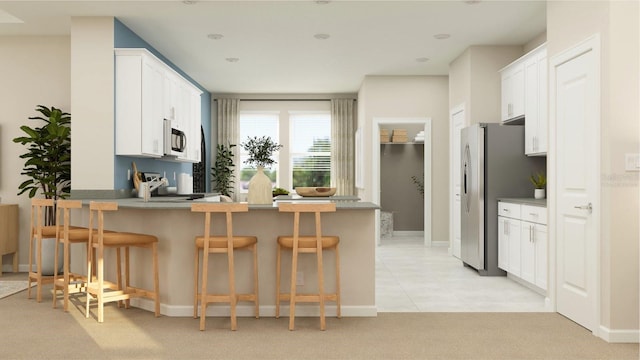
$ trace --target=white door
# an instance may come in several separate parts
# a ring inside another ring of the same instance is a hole
[[[461,255],[461,201],[460,193],[461,189],[460,162],[461,155],[460,150],[460,132],[465,123],[465,115],[464,106],[459,106],[451,111],[451,157],[450,161],[451,167],[450,169],[452,182],[451,197],[451,214],[450,218],[451,226],[450,231],[452,254],[459,259]]]
[[[556,202],[555,229],[557,259],[556,272],[557,311],[588,329],[593,330],[597,327],[597,260],[599,208],[599,137],[599,63],[598,36],[591,40],[560,54],[552,60],[553,74],[551,79],[554,123],[556,128]]]

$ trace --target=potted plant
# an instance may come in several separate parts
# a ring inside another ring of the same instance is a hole
[[[547,180],[545,174],[541,173],[537,173],[536,175],[532,175],[530,176],[530,180],[534,186],[535,187],[534,194],[534,198],[537,199],[544,199],[546,195],[545,193],[546,181]]]
[[[249,204],[271,204],[273,200],[272,197],[272,183],[268,176],[264,174],[264,167],[277,163],[272,157],[274,153],[284,146],[275,143],[269,136],[264,136],[260,137],[248,137],[246,141],[240,144],[249,155],[249,157],[244,163],[257,168],[257,173],[249,180],[248,199]]]
[[[233,193],[234,176],[234,157],[233,148],[237,146],[234,144],[225,145],[220,143],[217,147],[217,154],[212,173],[212,181],[214,184],[213,189],[222,195],[231,197]]]
[[[27,146],[27,152],[19,157],[26,160],[21,175],[30,177],[20,184],[18,196],[26,192],[31,199],[39,193],[47,199],[57,200],[69,197],[71,185],[71,146],[70,127],[71,115],[54,107],[49,108],[39,104],[36,109],[42,116],[29,117],[29,120],[35,120],[44,121],[44,126],[31,128],[25,124],[19,128],[27,135],[15,138],[12,141]],[[53,246],[43,246],[43,259],[51,259],[50,263],[43,261],[43,274],[53,273],[54,241],[48,241],[43,244],[49,244]],[[44,218],[45,226],[55,225],[56,208],[48,208]],[[64,263],[60,257],[58,264]],[[58,255],[63,255],[61,250]]]

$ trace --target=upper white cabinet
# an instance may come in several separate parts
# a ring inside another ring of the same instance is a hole
[[[547,56],[546,45],[541,45],[501,70],[502,84],[501,119],[504,123],[522,124],[523,119],[525,126],[525,154],[533,156],[545,156],[547,151],[547,125],[548,121],[547,110]]]
[[[116,149],[116,155],[123,155],[149,157],[163,157],[163,123],[164,115],[162,110],[164,70],[162,64],[155,58],[139,52],[123,51],[116,51],[115,69],[116,75],[115,83]]]
[[[528,54],[524,63],[525,75],[525,153],[528,155],[546,155],[547,149],[547,130],[548,118],[547,111],[548,107],[547,92],[547,54],[546,47],[541,47]]]
[[[525,80],[524,67],[522,61],[517,61],[502,70],[501,71],[501,82],[502,86],[501,99],[501,120],[503,121],[522,119],[525,115],[525,102],[524,98],[525,94]]]
[[[144,157],[162,157],[164,153],[164,119],[171,119],[174,126],[185,132],[187,139],[187,151],[175,161],[200,162],[200,130],[201,120],[200,99],[201,91],[175,71],[158,59],[146,49],[115,49],[116,65],[116,155],[124,155]]]

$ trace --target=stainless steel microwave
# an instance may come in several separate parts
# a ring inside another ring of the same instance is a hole
[[[186,148],[187,143],[187,139],[184,131],[180,130],[175,122],[166,118],[164,121],[164,154],[170,156],[180,156],[184,155]]]

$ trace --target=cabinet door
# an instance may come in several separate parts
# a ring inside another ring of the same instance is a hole
[[[508,261],[509,268],[509,272],[517,276],[521,276],[521,232],[522,226],[520,220],[512,219],[506,219],[505,227],[507,227],[509,260]]]
[[[547,249],[548,245],[547,232],[547,225],[535,224],[534,238],[533,241],[535,249],[535,285],[547,291],[547,278],[548,258]]]
[[[502,74],[502,99],[501,120],[504,121],[524,116],[525,112],[525,87],[524,89],[525,83],[524,64],[519,62],[512,65],[504,70]]]
[[[539,85],[538,80],[539,76],[537,59],[535,57],[527,59],[524,63],[525,71],[525,154],[533,154],[537,152],[536,145],[536,140],[538,131],[539,113]]]
[[[509,238],[508,231],[509,227],[507,218],[500,216],[498,218],[498,267],[508,272],[510,271],[509,266]]]
[[[158,156],[163,156],[163,95],[163,91],[164,73],[159,65],[154,61],[145,57],[142,62],[142,110],[141,133],[141,150],[143,154],[148,154]]]
[[[521,272],[520,277],[524,280],[534,284],[535,281],[535,247],[534,240],[535,224],[530,222],[522,221],[521,253]]]

